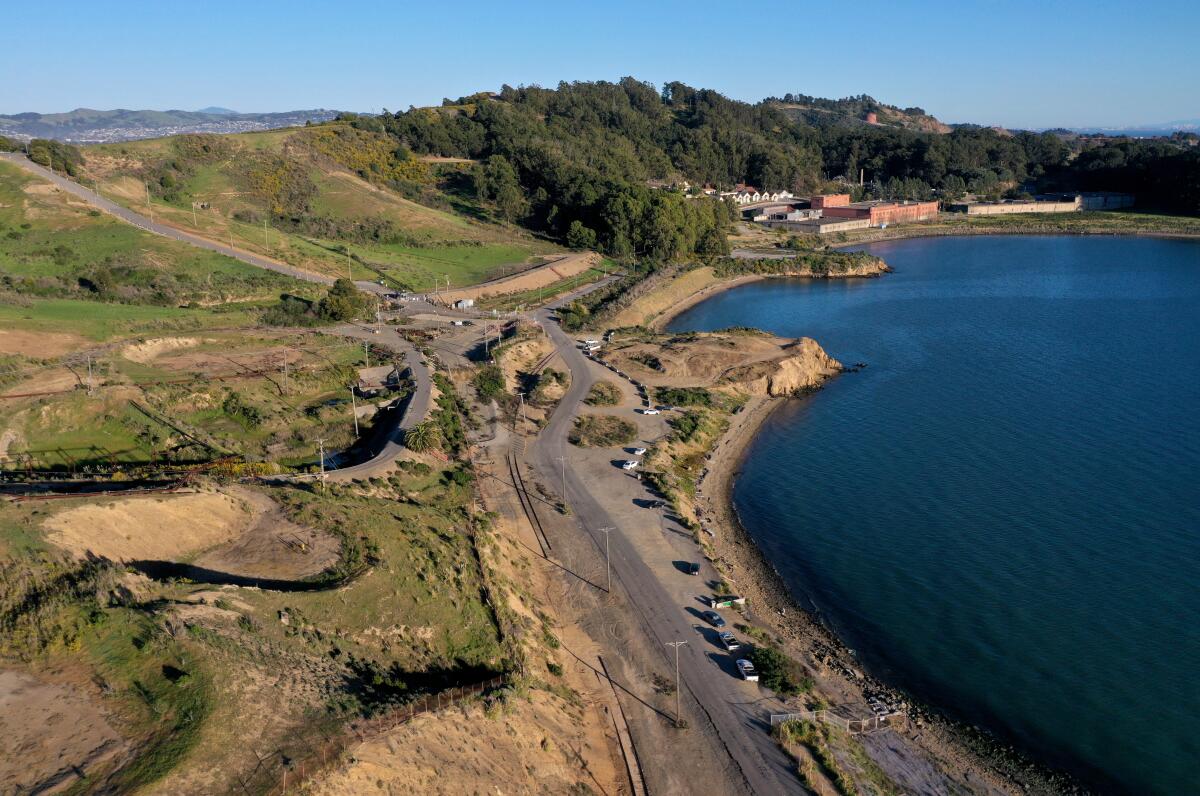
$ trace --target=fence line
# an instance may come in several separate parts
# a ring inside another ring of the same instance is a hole
[[[818,710],[784,713],[773,713],[769,715],[769,722],[771,727],[790,721],[818,721],[833,725],[848,732],[859,734],[906,722],[906,714],[898,711],[882,715],[853,719],[838,715],[828,710]]]
[[[437,712],[504,685],[506,677],[502,675],[481,682],[424,695],[418,699],[372,718],[354,721],[329,733],[316,728],[308,738],[302,736],[298,739],[306,748],[302,756],[291,757],[281,748],[261,758],[255,751],[255,762],[243,777],[238,777],[238,785],[246,796],[253,794],[281,796],[305,781],[339,764],[346,752],[354,746],[382,735],[403,725],[424,714]]]

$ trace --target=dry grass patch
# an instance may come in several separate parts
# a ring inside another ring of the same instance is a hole
[[[581,447],[609,447],[629,444],[637,438],[637,428],[633,423],[613,415],[585,415],[576,419],[574,428],[568,438],[571,443]]]
[[[73,507],[48,517],[43,524],[50,542],[80,558],[90,553],[116,561],[149,560],[176,560],[235,538],[250,526],[252,515],[247,506],[231,497],[220,493],[196,493],[161,497],[141,497]]]

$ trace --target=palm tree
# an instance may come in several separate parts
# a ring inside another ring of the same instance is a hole
[[[404,439],[404,445],[415,452],[422,452],[441,447],[443,440],[440,427],[434,421],[426,421],[418,424],[406,432]]]

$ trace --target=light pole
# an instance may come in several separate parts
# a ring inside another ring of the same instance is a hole
[[[567,499],[565,479],[565,456],[558,456],[557,459],[560,463],[561,467],[562,491],[562,497],[565,505]]]
[[[679,640],[672,642],[667,642],[666,645],[674,648],[675,656],[675,699],[676,703],[675,710],[675,723],[677,727],[680,725],[680,688],[679,665],[679,650],[680,646],[687,644],[687,640]]]
[[[610,534],[615,528],[610,526],[597,529],[605,534],[606,574],[606,592],[611,593],[611,569],[610,546],[609,542]]]
[[[353,384],[350,388],[350,393],[352,401],[352,413],[354,421],[355,437],[359,437],[359,426],[357,418],[356,401]]]

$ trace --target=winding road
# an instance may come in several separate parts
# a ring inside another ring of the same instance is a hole
[[[583,477],[572,463],[574,448],[566,441],[575,415],[596,378],[587,358],[553,319],[552,307],[562,305],[561,301],[539,311],[536,316],[571,373],[571,386],[526,455],[548,484],[557,484],[562,471],[568,500],[581,525],[602,551],[605,543],[599,528],[613,528],[610,538],[613,575],[627,593],[636,618],[654,643],[666,654],[666,642],[687,639],[678,656],[684,691],[691,696],[708,723],[715,754],[727,753],[744,779],[747,792],[760,795],[799,792],[804,789],[794,772],[794,766],[771,737],[765,719],[769,709],[784,710],[775,698],[748,698],[747,684],[714,667],[711,646],[704,643],[693,614],[688,612],[677,588],[668,585],[667,579],[678,579],[678,572],[651,570],[633,541],[636,534],[645,535],[645,527],[632,527],[605,506],[613,490],[599,479]],[[706,562],[702,574],[704,580],[717,579],[716,574]],[[559,457],[566,457],[565,473],[558,468]]]
[[[0,158],[41,178],[119,219],[148,232],[233,258],[250,265],[304,281],[331,286],[336,278],[298,268],[181,230],[175,227],[155,222],[148,218],[108,199],[99,194],[32,161],[23,153],[0,153]],[[389,290],[373,282],[357,281],[356,286],[365,291],[378,294]]]
[[[404,449],[403,441],[405,433],[426,418],[430,409],[432,390],[432,379],[429,367],[422,354],[392,326],[371,327],[355,325],[346,325],[335,329],[334,333],[344,336],[363,340],[395,352],[403,356],[412,377],[414,390],[403,413],[395,427],[388,432],[383,445],[373,457],[359,464],[326,472],[328,481],[346,481],[373,477],[379,475],[392,464]]]

